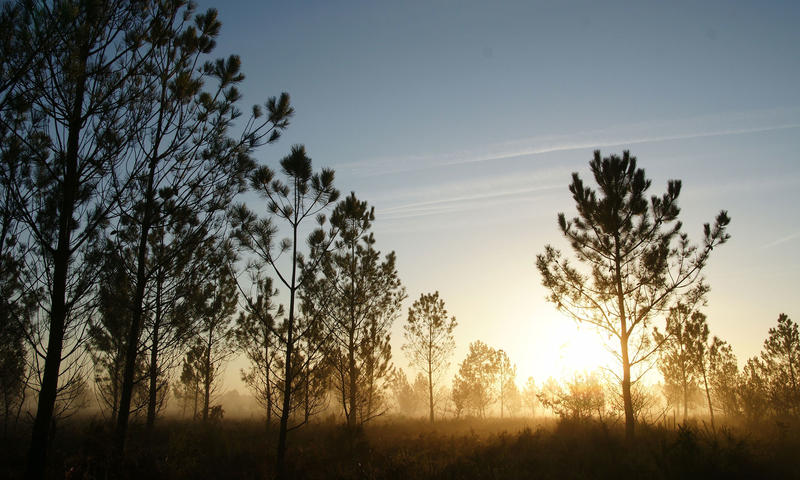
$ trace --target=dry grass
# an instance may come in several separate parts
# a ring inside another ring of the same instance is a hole
[[[760,433],[723,429],[715,435],[698,426],[673,429],[640,426],[635,444],[626,445],[621,426],[590,422],[574,423],[549,420],[448,420],[432,425],[420,420],[388,419],[353,431],[332,423],[311,425],[290,436],[289,469],[294,479],[373,479],[478,478],[483,479],[546,478],[645,478],[649,480],[672,478],[800,478],[800,462],[797,458],[800,436],[797,425],[768,425]],[[216,478],[268,479],[273,471],[274,432],[268,434],[261,423],[231,420],[210,424],[168,420],[161,422],[151,439],[140,427],[132,428],[126,463],[122,471],[110,471],[110,428],[98,422],[84,420],[60,427],[53,446],[49,474],[51,478],[168,478],[173,479]],[[26,438],[6,439],[0,477],[16,478],[21,476]]]

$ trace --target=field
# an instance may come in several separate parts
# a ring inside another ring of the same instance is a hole
[[[800,429],[780,424],[765,425],[759,433],[726,427],[712,435],[702,424],[671,428],[640,426],[635,444],[626,447],[622,426],[591,422],[567,422],[503,419],[442,421],[433,426],[418,420],[387,419],[353,431],[336,424],[315,424],[294,432],[290,438],[289,471],[292,479],[382,479],[469,478],[492,479],[532,478],[554,479],[613,478],[726,478],[800,478]],[[75,420],[58,428],[48,470],[48,478],[88,479],[103,478],[172,478],[176,479],[217,478],[264,479],[273,476],[274,432],[267,434],[264,425],[250,421],[226,420],[208,424],[175,420],[162,422],[150,439],[138,424],[132,432],[126,463],[122,471],[110,471],[110,429],[93,420]],[[4,440],[1,478],[21,478],[27,441],[11,438]]]

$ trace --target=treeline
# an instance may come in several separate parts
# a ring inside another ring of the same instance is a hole
[[[769,329],[761,354],[748,360],[742,369],[729,344],[716,336],[710,338],[705,315],[682,304],[669,310],[664,333],[655,327],[651,335],[660,345],[648,368],[658,369],[661,379],[657,383],[638,381],[632,387],[633,412],[637,422],[673,425],[687,422],[691,415],[706,423],[709,430],[715,430],[718,419],[728,426],[734,425],[758,428],[761,421],[774,420],[783,422],[800,420],[800,390],[797,383],[797,362],[800,357],[800,338],[797,324],[784,314],[779,315],[776,326]],[[572,377],[559,379],[551,377],[539,383],[529,376],[520,389],[515,366],[504,352],[477,341],[470,344],[468,353],[461,363],[450,388],[441,386],[435,395],[437,418],[486,417],[533,417],[553,415],[563,419],[578,420],[596,419],[606,422],[624,422],[625,412],[619,381],[614,372],[602,368],[574,373]],[[424,374],[420,372],[411,384],[402,371],[392,377],[390,385],[395,413],[417,418],[427,411],[429,384]]]

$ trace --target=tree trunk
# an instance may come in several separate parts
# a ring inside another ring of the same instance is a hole
[[[625,423],[626,441],[630,442],[634,439],[635,433],[634,413],[633,410],[631,390],[631,381],[630,364],[628,352],[627,336],[621,342],[623,370],[623,375],[622,388],[625,416]]]
[[[429,391],[429,411],[430,421],[432,425],[434,422],[434,405],[433,394],[432,373],[432,369],[431,358],[429,354],[428,369]]]
[[[59,218],[58,241],[56,249],[53,253],[53,274],[51,298],[50,324],[44,370],[32,434],[26,473],[27,479],[42,479],[44,475],[50,431],[58,388],[58,382],[63,345],[64,331],[67,313],[66,295],[68,271],[72,256],[71,247],[71,236],[74,210],[79,183],[78,159],[80,144],[80,133],[83,127],[82,112],[87,78],[86,71],[89,45],[84,45],[81,49],[79,61],[80,73],[77,80],[75,96],[70,115],[65,162],[65,171]]]
[[[297,245],[297,224],[293,224],[293,234],[292,271],[290,293],[290,301],[288,321],[283,396],[282,408],[280,421],[276,460],[276,472],[278,480],[282,480],[286,478],[285,458],[287,447],[288,419],[290,413],[292,386],[292,363],[293,347],[294,314],[296,287]],[[296,188],[295,189],[295,207],[298,202]]]
[[[716,434],[714,418],[714,414],[708,385],[705,365],[702,365],[702,371],[703,377],[705,390],[708,404],[712,429],[712,430]]]
[[[620,318],[620,341],[623,372],[622,389],[625,417],[625,424],[626,442],[633,442],[635,434],[635,422],[632,402],[631,389],[631,385],[630,362],[628,348],[628,339],[627,320],[622,283],[621,262],[619,240],[618,234],[615,239],[615,272],[617,292],[617,299]]]
[[[155,303],[156,311],[153,325],[152,340],[150,359],[148,408],[147,413],[146,426],[148,434],[152,433],[156,416],[157,406],[158,368],[159,330],[161,319],[161,291],[163,283],[163,277],[160,272],[156,284],[156,296]]]
[[[197,382],[195,382],[193,387],[194,393],[193,417],[193,420],[196,420],[198,416],[198,396],[199,386]]]
[[[210,402],[210,396],[211,384],[213,380],[213,369],[211,363],[211,353],[213,338],[213,325],[209,330],[208,340],[206,348],[206,355],[204,367],[204,380],[203,417],[203,421],[208,421]]]
[[[268,430],[271,424],[272,408],[272,394],[270,380],[270,373],[271,363],[269,360],[269,329],[265,327],[265,342],[264,349],[266,366],[265,373],[265,384],[266,406],[266,423]]]
[[[356,399],[357,387],[357,371],[355,361],[355,357],[354,332],[350,331],[350,341],[348,350],[348,369],[349,393],[348,398],[349,404],[348,427],[356,427],[356,415],[357,403]]]
[[[147,276],[146,268],[147,258],[147,243],[152,220],[154,192],[154,181],[156,162],[153,158],[149,166],[144,212],[141,227],[137,252],[137,265],[136,288],[133,300],[133,305],[130,328],[128,332],[121,398],[114,444],[115,455],[120,461],[123,457],[134,382],[136,360],[138,353],[138,343],[144,315],[144,299]]]

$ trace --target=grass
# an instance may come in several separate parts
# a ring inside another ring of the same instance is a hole
[[[635,443],[627,445],[621,425],[592,422],[557,422],[550,420],[446,420],[433,425],[417,420],[391,419],[353,430],[332,423],[314,424],[291,434],[288,471],[296,479],[506,479],[521,478],[566,479],[646,478],[650,480],[678,478],[726,479],[747,478],[800,478],[800,433],[795,426],[765,424],[760,432],[722,429],[716,435],[696,426],[671,429],[639,425]],[[111,427],[97,421],[82,420],[60,427],[49,460],[48,477],[78,479],[116,478],[181,479],[208,478],[265,479],[274,473],[274,432],[266,433],[263,423],[231,420],[208,424],[164,419],[149,439],[141,426],[132,427],[124,467],[119,471],[111,470],[110,453]],[[22,435],[5,439],[0,477],[22,478],[26,440]]]

